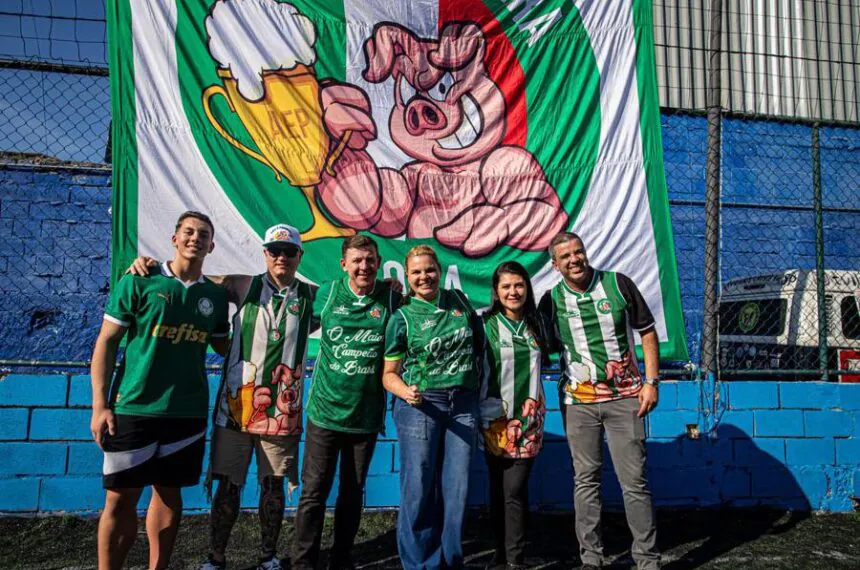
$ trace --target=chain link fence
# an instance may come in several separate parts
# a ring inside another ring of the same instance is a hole
[[[55,165],[60,162],[99,169],[109,168],[110,96],[107,59],[107,38],[104,2],[91,0],[10,0],[0,3],[0,86],[0,121],[4,126],[0,131],[0,165],[16,164]]]
[[[744,2],[723,1],[721,27],[714,27],[713,12],[690,0],[659,0],[654,3],[656,49],[662,113],[664,156],[691,363],[733,379],[779,378],[853,380],[860,375],[860,124],[857,120],[857,51],[860,10],[822,1],[817,7],[803,0],[775,14],[757,13]],[[99,0],[5,1],[0,8],[0,136],[0,218],[3,235],[0,258],[4,294],[0,298],[0,358],[10,361],[84,362],[99,326],[108,283],[110,230],[110,110],[104,6]],[[799,25],[771,28],[765,41],[745,38],[742,30],[757,30],[760,22],[795,18]],[[723,82],[710,101],[705,86]]]

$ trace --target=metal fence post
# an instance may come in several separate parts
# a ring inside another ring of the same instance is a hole
[[[820,133],[820,122],[814,122],[812,129],[812,159],[813,205],[815,220],[816,279],[817,291],[818,326],[819,348],[819,369],[822,381],[828,381],[828,332],[829,326],[825,301],[824,243],[823,226],[823,210],[821,180]]]
[[[707,129],[705,226],[704,269],[704,297],[702,355],[701,369],[707,374],[715,376],[717,367],[718,301],[720,210],[721,122],[721,47],[722,0],[710,0],[710,24],[707,105]]]

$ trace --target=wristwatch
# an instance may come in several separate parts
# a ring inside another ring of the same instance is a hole
[[[659,375],[654,377],[646,377],[643,383],[656,387],[654,388],[658,387],[661,380],[661,379]]]

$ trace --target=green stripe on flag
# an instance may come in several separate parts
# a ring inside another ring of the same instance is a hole
[[[138,168],[136,132],[135,77],[131,9],[129,0],[109,0],[107,4],[108,44],[110,71],[112,167],[112,227],[111,284],[116,283],[137,254]]]
[[[634,0],[633,15],[636,45],[647,49],[637,49],[637,83],[640,106],[640,127],[649,201],[659,269],[659,275],[668,340],[661,343],[660,353],[662,359],[690,360],[684,337],[685,328],[683,312],[680,302],[680,290],[664,166],[654,48],[652,3],[647,0]]]

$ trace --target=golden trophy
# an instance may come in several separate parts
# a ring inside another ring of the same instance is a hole
[[[264,96],[256,101],[248,100],[239,93],[236,80],[229,69],[219,67],[218,74],[224,85],[210,85],[203,91],[202,104],[207,117],[220,136],[240,151],[271,168],[278,182],[283,177],[293,186],[300,187],[308,202],[313,219],[312,225],[301,237],[303,241],[332,237],[354,236],[355,230],[334,226],[316,204],[314,188],[319,182],[326,160],[330,141],[324,127],[319,96],[319,85],[312,68],[299,64],[288,70],[263,71]],[[231,111],[237,114],[260,152],[253,150],[236,139],[218,121],[211,111],[211,99],[217,95],[223,95]],[[327,169],[331,174],[331,166],[343,149],[342,141],[328,159]]]

